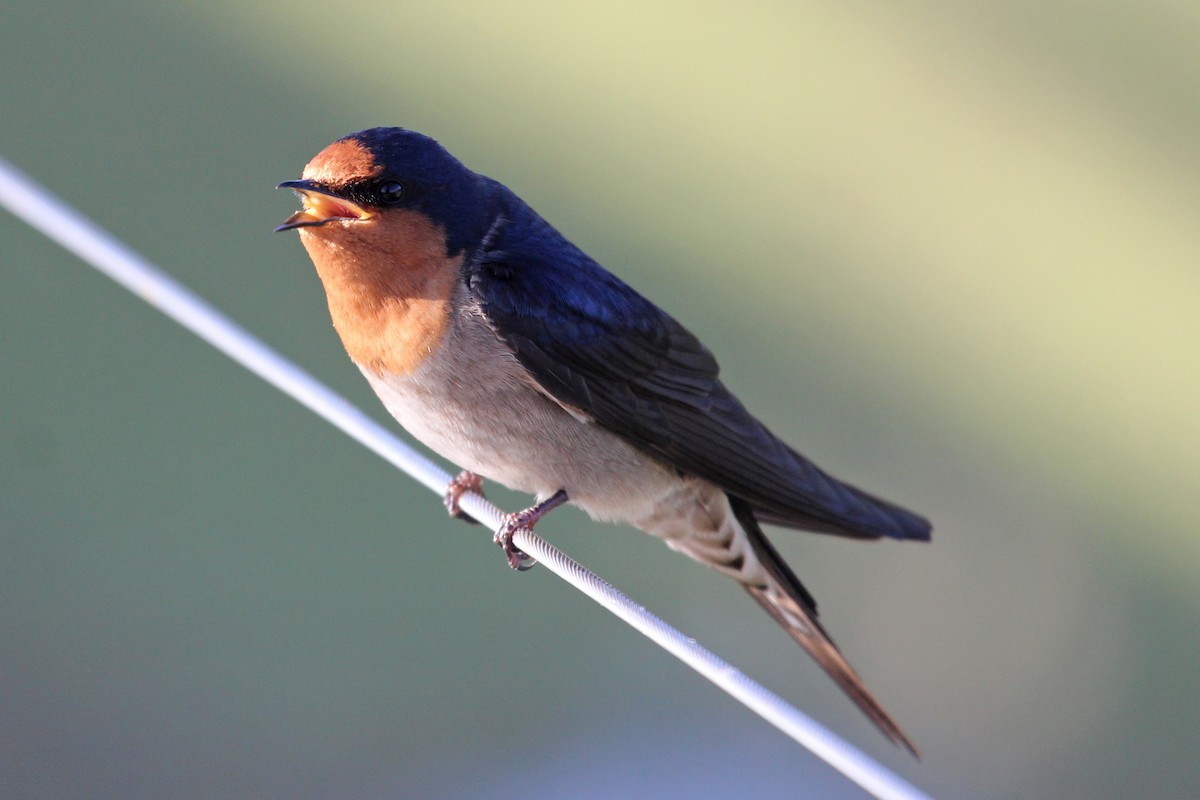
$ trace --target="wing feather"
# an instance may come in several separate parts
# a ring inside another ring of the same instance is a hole
[[[487,248],[473,255],[464,268],[467,286],[487,322],[548,394],[682,472],[706,479],[749,503],[762,520],[778,524],[857,537],[928,538],[930,526],[923,518],[832,478],[772,434],[720,381],[718,364],[710,351],[682,325],[584,254],[514,196],[508,196],[503,224],[494,226]]]

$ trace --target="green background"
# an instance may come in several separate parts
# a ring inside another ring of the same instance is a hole
[[[925,751],[919,765],[889,746],[738,587],[630,529],[593,525],[574,509],[555,514],[542,534],[920,786],[942,797],[1187,797],[1200,782],[1200,413],[1200,5],[1165,2],[820,3],[341,4],[289,2],[5,4],[0,32],[0,153],[383,421],[381,409],[335,340],[315,275],[295,236],[270,233],[296,203],[273,189],[333,138],[367,126],[401,124],[433,135],[473,168],[504,181],[593,256],[678,316],[719,354],[728,382],[775,430],[828,469],[927,514],[936,524],[932,545],[856,543],[780,531],[773,538],[821,602],[824,621],[870,685]],[[0,794],[20,798],[862,796],[859,790],[547,573],[511,574],[483,530],[448,521],[434,496],[5,213],[0,220]],[[510,509],[527,499],[491,490]]]

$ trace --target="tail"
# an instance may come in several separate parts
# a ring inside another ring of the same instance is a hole
[[[729,495],[730,505],[748,540],[752,551],[770,578],[757,584],[744,583],[746,590],[809,654],[893,743],[906,749],[919,759],[920,755],[914,744],[871,693],[818,621],[815,601],[764,535],[749,504],[738,498]]]

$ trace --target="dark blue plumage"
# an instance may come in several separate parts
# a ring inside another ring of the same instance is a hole
[[[369,207],[373,202],[372,188],[385,180],[395,180],[404,186],[403,206],[428,216],[446,232],[449,255],[453,256],[476,245],[483,239],[495,211],[487,200],[491,195],[491,181],[471,171],[430,137],[400,128],[373,128],[344,137],[366,147],[384,169],[370,181],[347,187],[346,196]]]
[[[757,514],[773,523],[864,538],[928,539],[931,528],[926,520],[831,477],[782,442],[744,408],[718,378],[718,364],[708,349],[682,325],[587,256],[506,188],[492,183],[502,217],[486,249],[476,254],[467,268],[467,283],[494,329],[549,393],[683,472],[705,478],[748,502]]]

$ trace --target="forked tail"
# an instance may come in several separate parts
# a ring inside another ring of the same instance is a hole
[[[905,748],[919,759],[919,752],[913,743],[872,694],[817,620],[815,602],[762,532],[749,505],[732,495],[729,500],[735,515],[746,535],[755,555],[771,578],[757,585],[743,584],[751,595],[810,655],[892,742]]]

